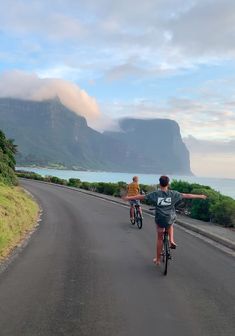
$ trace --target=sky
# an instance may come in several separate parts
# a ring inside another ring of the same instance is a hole
[[[169,118],[178,122],[183,139],[190,151],[192,171],[197,175],[235,178],[235,0],[147,0],[140,2],[133,0],[112,1],[108,0],[39,0],[0,0],[0,97],[8,96],[35,99],[47,99],[57,94],[64,104],[86,117],[90,126],[100,130],[116,125],[116,119],[128,116],[140,118]]]

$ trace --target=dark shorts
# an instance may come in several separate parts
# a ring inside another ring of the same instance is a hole
[[[140,205],[140,201],[138,200],[130,200],[129,202],[131,206],[138,205]]]
[[[157,228],[166,229],[167,229],[172,225],[174,224],[172,223],[168,224],[170,223],[165,224],[161,223],[156,223]]]
[[[174,223],[174,219],[173,222],[171,219],[170,221],[164,218],[155,218],[155,222],[158,227],[167,229],[168,228]]]

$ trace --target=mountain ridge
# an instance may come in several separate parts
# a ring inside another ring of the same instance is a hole
[[[89,127],[85,118],[76,114],[63,105],[58,98],[40,102],[11,98],[0,98],[0,126],[9,138],[14,138],[19,150],[17,165],[34,165],[47,166],[57,164],[67,168],[130,172],[136,171],[146,173],[191,174],[189,153],[181,138],[179,126],[176,122],[168,119],[137,119],[129,118],[120,120],[120,132],[114,132],[108,131],[101,133]]]

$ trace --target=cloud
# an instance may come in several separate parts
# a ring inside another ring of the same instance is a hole
[[[127,77],[136,77],[143,76],[145,73],[144,69],[142,69],[132,64],[125,63],[117,66],[115,66],[107,71],[106,76],[107,79],[112,81],[116,80],[120,80]]]
[[[0,97],[9,97],[40,101],[54,98],[57,96],[63,104],[77,114],[83,116],[87,119],[89,125],[95,127],[98,125],[101,127],[100,119],[103,118],[100,111],[98,104],[94,98],[89,96],[85,90],[83,90],[77,85],[71,82],[60,79],[44,78],[40,78],[35,74],[18,71],[11,71],[0,74]]]
[[[224,100],[220,101],[220,96],[215,100],[207,101],[198,97],[196,98],[185,98],[171,97],[165,101],[146,99],[139,99],[130,102],[122,101],[112,101],[111,103],[102,105],[102,111],[108,111],[117,118],[122,117],[131,116],[139,118],[167,118],[175,120],[179,123],[183,136],[187,136],[192,135],[197,138],[216,140],[214,139],[228,140],[235,137],[235,107],[230,100]]]
[[[234,140],[226,141],[214,141],[204,140],[198,139],[192,136],[187,136],[189,137],[184,138],[184,141],[190,151],[191,152],[195,154],[218,154],[233,155],[235,160],[235,137],[234,135]]]
[[[190,156],[191,166],[194,173],[201,176],[220,177],[235,178],[235,138],[230,141],[215,141],[201,140],[190,136],[183,139],[183,140],[190,152]]]
[[[73,12],[66,14],[64,10],[59,6],[58,2],[52,0],[50,4],[45,1],[30,1],[30,2],[10,0],[6,3],[1,4],[0,22],[1,20],[0,29],[12,35],[22,36],[26,37],[32,34],[42,37],[47,40],[62,41],[68,39],[75,39],[81,37],[85,34],[84,27],[78,18],[73,15]],[[52,7],[54,2],[54,8]]]
[[[235,46],[234,42],[235,32],[235,28],[233,23],[235,19],[235,3],[231,0],[216,0],[214,1],[208,0],[193,1],[191,7],[186,11],[181,13],[177,16],[172,18],[167,25],[169,30],[172,34],[172,46],[176,46],[181,49],[185,56],[199,56],[200,59],[211,58],[219,59],[221,57],[229,58],[230,57],[234,58],[235,54]]]
[[[235,27],[234,23],[235,17],[235,2],[231,0],[150,0],[136,4],[135,0],[123,0],[118,2],[107,0],[88,0],[83,2],[71,0],[32,1],[28,2],[21,0],[10,0],[1,4],[0,23],[0,31],[9,37],[14,36],[21,39],[32,38],[32,43],[37,39],[41,45],[53,44],[53,46],[59,45],[74,54],[81,56],[83,50],[85,60],[92,55],[106,54],[106,61],[110,66],[103,64],[104,73],[109,68],[121,67],[122,78],[126,70],[129,77],[131,67],[138,70],[143,62],[148,71],[138,72],[139,76],[151,76],[152,70],[162,68],[179,70],[213,62],[218,63],[227,59],[234,59],[235,53]],[[61,51],[60,61],[65,57]],[[138,55],[138,62],[134,61],[135,56]],[[122,68],[125,64],[129,64],[126,68]],[[133,56],[133,61],[129,60]],[[119,75],[115,77],[119,79]]]

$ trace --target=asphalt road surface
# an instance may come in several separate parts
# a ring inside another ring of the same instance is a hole
[[[179,229],[174,230],[178,246],[174,254],[174,259],[170,266],[168,277],[164,277],[158,268],[151,263],[154,253],[155,228],[151,217],[145,214],[143,230],[139,230],[128,223],[128,208],[71,190],[32,181],[21,182],[39,201],[43,209],[43,214],[39,229],[34,233],[26,247],[20,254],[0,276],[0,336],[68,335],[107,336],[169,335],[190,336],[235,336],[235,259],[201,240]]]

